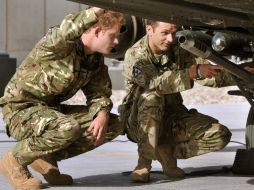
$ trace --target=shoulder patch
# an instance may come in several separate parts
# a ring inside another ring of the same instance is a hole
[[[133,67],[133,69],[132,73],[134,77],[136,77],[141,74],[141,70],[139,68],[135,67]]]

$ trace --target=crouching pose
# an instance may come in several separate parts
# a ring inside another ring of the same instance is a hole
[[[109,77],[107,68],[104,64],[104,60],[102,54],[108,54],[111,50],[118,42],[117,38],[120,28],[123,23],[123,16],[122,14],[93,7],[75,14],[71,14],[65,17],[60,26],[52,27],[47,33],[36,45],[20,66],[6,87],[4,95],[0,100],[2,108],[7,134],[17,140],[17,144],[6,154],[0,159],[0,171],[16,189],[38,189],[42,187],[42,182],[31,175],[27,167],[29,164],[36,171],[42,174],[48,183],[52,185],[71,185],[73,182],[72,176],[65,174],[61,174],[57,165],[57,161],[70,158],[91,150],[104,143],[111,140],[123,132],[118,117],[110,112],[112,105],[110,98],[111,94],[111,82]],[[65,105],[60,103],[72,97],[81,88],[87,99],[86,106],[80,105]]]
[[[221,87],[233,83],[229,74],[225,72],[218,65],[204,64],[198,64],[195,58],[186,51],[180,48],[178,44],[174,43],[175,37],[176,25],[162,22],[148,21],[147,26],[147,34],[126,52],[124,63],[124,72],[127,95],[119,109],[128,137],[138,145],[138,152],[139,156],[138,163],[131,175],[133,181],[145,182],[149,181],[152,160],[158,160],[161,164],[165,175],[172,177],[182,177],[185,175],[183,170],[177,167],[177,158],[185,159],[214,151],[218,151],[226,146],[231,138],[231,134],[229,130],[215,119],[209,116],[200,113],[194,109],[189,110],[184,106],[180,92],[193,88],[193,81],[196,80],[211,86],[216,86]]]

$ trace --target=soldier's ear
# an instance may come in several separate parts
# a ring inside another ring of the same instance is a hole
[[[153,29],[151,25],[147,25],[146,27],[146,31],[148,35],[151,35],[153,33]]]
[[[102,29],[98,26],[97,25],[94,29],[94,33],[97,38],[99,34],[99,33],[101,30]]]

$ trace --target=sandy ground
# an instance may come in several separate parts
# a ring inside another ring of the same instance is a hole
[[[201,86],[197,84],[195,84],[194,88],[190,90],[183,92],[182,93],[185,105],[191,105],[210,104],[214,104],[221,103],[219,104],[231,103],[235,103],[242,102],[246,101],[245,97],[228,95],[227,92],[230,90],[234,90],[239,89],[235,86],[220,88],[213,88]],[[125,95],[125,91],[123,90],[113,90],[111,98],[113,102],[116,107],[120,104],[122,100]],[[86,99],[81,91],[78,91],[78,92],[74,97],[67,101],[65,102],[68,104],[85,104]]]

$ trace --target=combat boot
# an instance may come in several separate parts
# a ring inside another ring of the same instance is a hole
[[[173,148],[168,145],[159,145],[157,149],[157,158],[160,163],[161,163],[163,170],[164,174],[168,176],[168,177],[172,177],[181,178],[185,176],[185,175],[184,171],[180,168],[177,167],[177,161],[173,156]]]
[[[10,152],[8,153],[0,159],[0,171],[9,181],[12,185],[14,187],[17,189],[37,190],[41,188],[42,188],[42,183],[40,180],[33,177],[32,176],[27,167],[28,166],[24,166],[18,163],[11,153]]]
[[[41,158],[40,158],[36,160],[30,165],[34,170],[43,175],[44,179],[51,185],[69,185],[73,184],[73,180],[71,176],[66,174],[61,174],[58,167],[57,162],[56,160],[49,156]]]
[[[149,182],[150,178],[150,173],[152,160],[149,160],[141,156],[139,156],[138,163],[138,164],[131,174],[131,180],[135,182]]]

